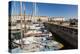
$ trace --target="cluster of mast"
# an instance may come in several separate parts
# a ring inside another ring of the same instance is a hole
[[[20,17],[21,15],[20,20],[20,24],[21,30],[20,28],[21,36],[21,40],[20,38],[19,43],[22,45],[20,46],[22,50],[24,46],[23,47],[23,42],[24,32],[25,34],[27,29],[26,26],[26,18],[25,17],[26,13],[26,9],[25,2],[23,6],[22,2],[23,3],[21,0],[20,3]],[[34,17],[35,19],[36,13],[36,2],[33,2],[33,6],[32,15],[31,19],[32,17],[35,21]],[[15,11],[12,11],[12,14],[14,12],[15,15],[17,15],[16,12],[15,2],[14,3],[14,9]],[[24,23],[22,18],[22,17],[24,15]],[[24,12],[24,13],[23,15],[22,13],[22,9]],[[23,22],[24,24],[24,30],[23,28],[22,24],[23,26]]]

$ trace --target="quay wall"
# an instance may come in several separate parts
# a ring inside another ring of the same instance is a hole
[[[75,29],[75,28],[69,28],[70,27],[60,26],[60,25],[56,25],[56,24],[44,23],[45,26],[48,30],[51,31],[52,33],[57,34],[55,37],[57,37],[58,35],[59,39],[61,39],[61,42],[63,42],[63,45],[64,43],[67,42],[67,44],[66,45],[71,45],[69,46],[71,48],[72,47],[73,49],[77,49],[78,48],[78,29]],[[73,46],[73,47],[72,46]]]

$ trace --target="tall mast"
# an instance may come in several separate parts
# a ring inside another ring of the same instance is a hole
[[[16,10],[15,1],[14,4],[14,14],[16,17]]]
[[[26,11],[25,7],[26,8],[24,3],[24,32],[26,32],[26,23],[25,14],[26,16],[25,9]]]
[[[16,6],[17,8],[15,1],[14,3],[14,13],[16,23],[17,21],[17,11],[15,10],[17,10]],[[17,28],[17,22],[16,24],[16,30]]]
[[[34,8],[35,8],[34,10],[35,12],[34,11],[35,15],[36,16],[36,2],[34,2]]]
[[[16,11],[15,2],[13,2],[13,6],[12,15],[15,16],[16,16]],[[14,22],[16,22],[16,19],[14,17]]]
[[[35,23],[36,11],[36,2],[33,2],[33,12],[32,10],[33,14],[33,18],[32,16],[33,19],[32,19]]]
[[[21,49],[23,49],[23,42],[22,37],[23,39],[23,33],[22,22],[22,2],[20,2],[20,10],[21,22]]]
[[[15,11],[15,2],[13,2],[13,3],[12,6],[13,4],[12,10],[13,8],[12,13],[13,17],[15,14],[14,15]]]

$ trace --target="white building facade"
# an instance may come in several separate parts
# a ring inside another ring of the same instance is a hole
[[[22,20],[20,19],[24,20],[24,17],[26,21],[29,20],[31,20],[33,22],[37,22],[39,19],[41,22],[45,22],[48,21],[48,17],[46,16],[36,16],[32,17],[31,15],[25,15],[27,16],[21,15],[23,16],[17,15],[13,15],[9,18],[11,18],[11,22],[16,22],[18,20]]]

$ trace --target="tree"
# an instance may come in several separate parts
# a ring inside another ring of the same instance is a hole
[[[40,18],[36,21],[41,22],[41,19]]]
[[[33,22],[31,20],[27,20],[27,22]]]

